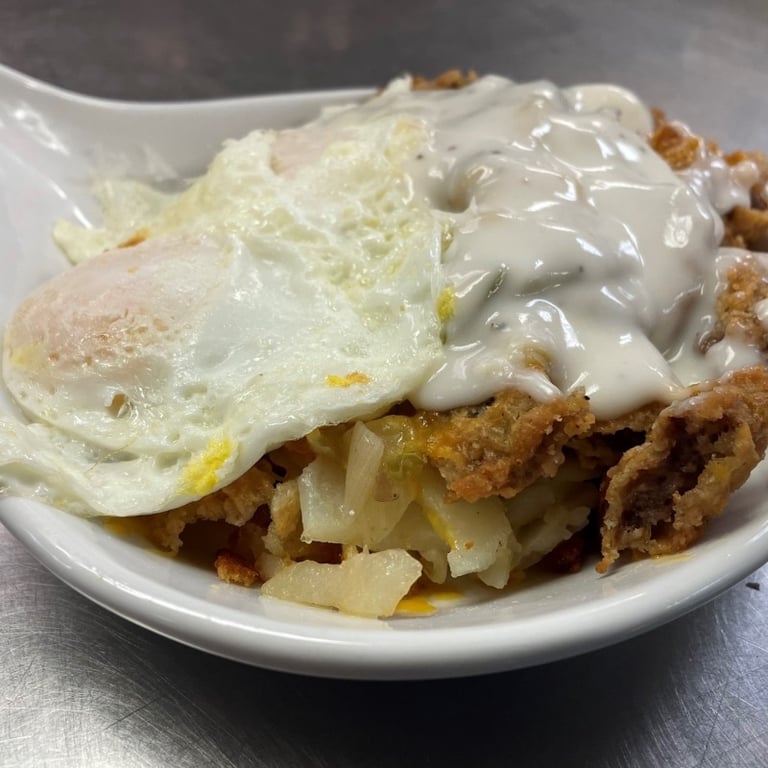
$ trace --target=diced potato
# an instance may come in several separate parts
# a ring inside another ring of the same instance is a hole
[[[410,498],[404,491],[393,494],[394,498],[390,501],[379,501],[372,495],[368,496],[360,508],[349,508],[345,503],[346,472],[334,460],[325,456],[320,456],[302,472],[298,482],[303,526],[302,540],[307,541],[319,541],[373,547],[395,526],[410,502]],[[375,488],[374,483],[368,487],[371,494]]]
[[[566,464],[555,478],[540,480],[506,502],[507,513],[515,535],[521,546],[518,556],[513,560],[512,569],[523,570],[538,562],[561,542],[569,539],[574,533],[587,525],[591,507],[595,506],[597,491],[586,472],[575,466]]]
[[[298,480],[303,531],[302,536],[303,541],[318,541],[348,543],[354,523],[343,509],[345,471],[339,464],[324,456],[319,456],[308,466],[303,471]]]
[[[522,555],[515,567],[527,568],[539,561],[550,552],[561,542],[569,539],[577,531],[587,526],[591,508],[584,506],[571,507],[566,504],[559,504],[551,507],[543,512],[542,518],[530,523],[518,532],[518,538],[522,547]]]
[[[450,550],[448,546],[437,534],[431,526],[418,504],[410,505],[396,525],[389,534],[376,545],[376,549],[384,550],[392,548],[399,548],[418,553],[424,562],[425,575],[434,583],[442,584],[446,580],[448,573],[447,555]]]
[[[521,548],[519,544],[514,537],[514,534],[510,534],[510,539],[508,545],[498,551],[496,558],[492,565],[477,574],[479,579],[487,585],[497,589],[503,589],[508,583],[513,561],[518,559]]]
[[[463,501],[445,502],[446,488],[437,472],[425,470],[422,476],[420,502],[434,530],[450,548],[447,558],[452,576],[456,577],[471,573],[480,573],[492,567],[503,550],[517,548],[503,502],[495,497],[470,503]],[[501,572],[492,577],[497,582],[502,579]],[[507,561],[512,559],[504,556]]]
[[[327,607],[333,607],[345,613],[368,617],[387,617],[394,613],[400,600],[404,597],[421,574],[421,564],[414,558],[402,549],[392,549],[385,551],[373,553],[364,552],[354,555],[338,565],[316,563],[309,561],[293,563],[282,569],[263,585],[261,594],[286,600]]]

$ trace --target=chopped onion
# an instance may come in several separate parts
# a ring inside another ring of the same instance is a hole
[[[316,541],[346,543],[352,543],[349,539],[351,521],[343,508],[344,480],[344,471],[335,461],[321,455],[305,468],[298,480],[303,532],[301,538],[307,542]]]
[[[441,584],[445,582],[448,572],[447,555],[449,551],[449,547],[434,531],[418,504],[412,503],[386,537],[377,543],[376,549],[381,550],[393,548],[400,548],[413,552],[417,552],[423,562],[425,574],[430,581]]]

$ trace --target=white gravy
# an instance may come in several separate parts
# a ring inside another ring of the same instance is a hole
[[[316,124],[323,132],[394,115],[406,115],[427,124],[429,140],[415,151],[408,167],[415,197],[426,201],[449,226],[453,237],[444,255],[443,268],[453,310],[445,325],[445,361],[410,398],[418,407],[440,410],[481,401],[505,387],[518,387],[540,400],[583,388],[597,417],[617,416],[652,400],[671,401],[687,385],[757,360],[756,353],[729,339],[702,353],[698,341],[712,323],[717,260],[734,258],[717,247],[722,237],[721,213],[746,202],[757,171],[749,161],[732,167],[706,152],[690,170],[677,175],[645,142],[652,123],[647,109],[634,95],[616,86],[590,85],[561,90],[546,81],[521,84],[490,75],[459,91],[410,91],[408,80],[398,81],[366,104],[328,114]],[[546,373],[530,365],[531,359],[547,360]]]

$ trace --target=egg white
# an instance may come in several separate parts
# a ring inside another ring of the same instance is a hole
[[[174,508],[229,483],[272,448],[323,425],[347,421],[379,411],[400,400],[432,373],[442,354],[436,304],[440,289],[440,228],[429,210],[415,201],[402,163],[425,129],[416,122],[393,117],[338,136],[316,136],[285,151],[286,135],[258,131],[225,147],[203,177],[179,197],[151,198],[152,203],[96,232],[60,225],[56,237],[79,264],[40,288],[20,306],[5,330],[3,378],[25,418],[6,413],[0,416],[0,483],[5,493],[33,497],[80,514],[137,515]],[[132,233],[140,244],[113,248]]]

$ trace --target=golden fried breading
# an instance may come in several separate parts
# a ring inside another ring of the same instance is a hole
[[[253,586],[259,579],[258,571],[243,558],[235,553],[228,550],[222,550],[217,554],[214,564],[218,578],[226,582],[248,587]]]
[[[273,486],[277,479],[269,462],[262,460],[236,480],[222,489],[200,499],[175,509],[153,515],[147,516],[148,536],[153,543],[174,553],[178,552],[182,545],[181,535],[187,525],[199,520],[222,521],[239,527],[250,521],[259,508],[270,503],[273,493]]]
[[[725,227],[725,234],[723,240],[723,245],[762,251],[768,250],[768,210],[736,206],[724,219]]]
[[[566,445],[568,452],[575,454],[582,468],[590,470],[600,469],[604,471],[615,464],[628,449],[641,443],[652,426],[664,405],[660,403],[650,403],[620,417],[596,421],[587,434],[571,438]]]
[[[649,140],[651,146],[667,163],[674,171],[682,170],[691,166],[700,155],[704,144],[702,138],[692,134],[689,130],[681,124],[666,120],[663,112],[655,110],[653,114],[655,126]]]
[[[276,488],[270,508],[271,515],[270,530],[279,540],[284,541],[297,534],[301,523],[301,514],[298,485],[296,480],[280,483]]]
[[[745,253],[737,265],[728,270],[726,288],[717,296],[716,309],[718,323],[715,333],[706,339],[706,345],[719,341],[726,335],[744,339],[758,347],[763,353],[768,352],[768,330],[757,315],[756,307],[758,302],[768,299],[768,269],[758,257],[750,253]]]
[[[454,69],[443,72],[436,77],[431,79],[420,76],[414,76],[412,80],[412,90],[426,90],[457,89],[474,82],[478,77],[477,73],[473,70],[468,70],[466,74],[461,69]]]
[[[426,413],[422,418],[428,432],[424,451],[428,460],[437,467],[446,482],[450,498],[473,501],[493,495],[512,497],[540,477],[554,477],[564,460],[563,447],[572,438],[588,433],[595,420],[589,409],[588,401],[581,392],[547,402],[537,402],[528,395],[516,390],[505,390],[480,406],[464,407],[441,413]]]
[[[744,483],[752,470],[763,457],[768,443],[768,369],[754,367],[736,372],[720,381],[693,388],[691,396],[673,403],[661,412],[643,444],[627,451],[616,466],[608,470],[603,488],[602,533],[602,559],[597,569],[604,573],[624,550],[650,555],[671,554],[689,546],[699,537],[704,522],[722,512],[731,493]]]

